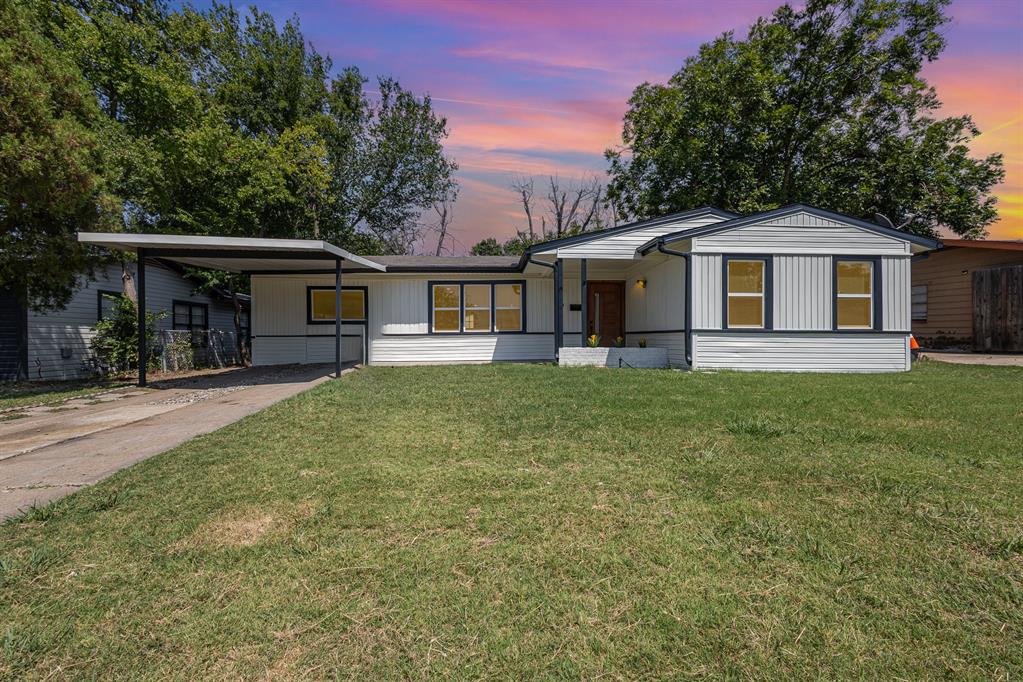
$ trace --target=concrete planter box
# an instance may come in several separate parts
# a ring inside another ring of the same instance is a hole
[[[664,368],[668,366],[668,350],[664,348],[650,348],[628,347],[618,348],[562,347],[559,353],[559,365],[570,366],[590,366],[646,368]]]

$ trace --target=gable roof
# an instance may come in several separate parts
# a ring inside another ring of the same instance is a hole
[[[678,240],[704,236],[799,213],[807,213],[818,217],[843,223],[881,235],[916,244],[931,249],[938,249],[941,245],[939,241],[894,229],[841,214],[802,204],[794,204],[788,206],[740,217],[704,227],[690,229],[668,234],[652,239],[638,248],[638,253],[645,254],[660,244]]]
[[[580,244],[616,235],[667,223],[695,218],[705,215],[714,215],[727,221],[739,217],[737,214],[714,207],[707,206],[663,216],[634,222],[623,225],[605,229],[542,242],[529,247],[522,257],[527,260],[529,256],[567,246]]]

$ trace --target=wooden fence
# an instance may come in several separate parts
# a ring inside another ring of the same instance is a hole
[[[973,271],[973,334],[975,351],[1023,351],[1023,264],[977,270]]]

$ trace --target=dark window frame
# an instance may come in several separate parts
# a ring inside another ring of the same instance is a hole
[[[928,308],[929,288],[928,284],[911,285],[910,314],[911,325],[914,322],[927,322]],[[924,305],[923,317],[915,317],[913,311],[913,307],[915,304],[912,299],[913,295],[913,288],[922,287],[924,291],[924,296],[923,307]]]
[[[427,281],[428,335],[464,335],[475,336],[527,334],[527,311],[526,307],[527,293],[527,282],[524,278],[515,280],[431,280]],[[465,306],[464,285],[490,285],[490,329],[486,331],[465,331],[464,326]],[[434,331],[434,303],[433,290],[434,286],[459,286],[459,330],[444,331]],[[496,330],[496,306],[495,285],[521,285],[520,304],[521,324],[519,330]]]
[[[722,297],[721,308],[722,314],[721,329],[726,330],[757,332],[774,331],[773,298],[774,289],[773,274],[773,264],[774,256],[770,254],[722,254],[721,275],[722,279],[721,286]],[[728,264],[732,261],[764,261],[763,323],[763,327],[728,327]]]
[[[171,328],[175,331],[189,331],[191,335],[191,342],[194,347],[199,347],[203,345],[201,337],[197,340],[196,335],[197,331],[204,332],[209,332],[209,304],[204,302],[176,299],[172,299],[171,312]],[[178,324],[176,313],[176,307],[180,305],[188,306],[189,314],[189,321],[187,325]],[[204,318],[203,325],[198,327],[192,323],[192,316],[193,308],[202,308],[204,313]]]
[[[306,325],[334,325],[336,320],[314,320],[312,316],[312,291],[336,291],[336,287],[328,285],[310,285],[306,287]],[[350,324],[367,325],[369,316],[369,309],[368,286],[347,286],[343,285],[341,289],[342,293],[346,291],[361,291],[363,295],[363,307],[364,317],[361,319],[351,319],[343,317],[343,310],[341,324]]]
[[[883,331],[883,292],[882,257],[874,255],[832,255],[832,293],[831,297],[832,331],[840,333],[860,333],[873,331],[878,332]],[[838,265],[842,262],[868,262],[872,263],[871,291],[872,323],[870,327],[852,327],[840,328],[838,324]]]
[[[118,298],[124,295],[123,292],[119,292],[101,289],[97,291],[97,321],[103,321],[103,300],[105,296],[110,297]]]

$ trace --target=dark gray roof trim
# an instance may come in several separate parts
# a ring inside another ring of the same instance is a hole
[[[802,204],[795,204],[734,219],[703,227],[685,230],[660,236],[649,241],[636,250],[644,255],[655,248],[659,244],[709,235],[797,213],[804,212],[819,217],[844,223],[885,236],[891,237],[933,249],[940,248],[940,243],[936,240],[882,226],[845,215]]]
[[[699,208],[635,222],[624,225],[543,242],[531,246],[524,255],[524,259],[541,251],[584,243],[608,236],[629,232],[666,223],[695,218],[704,215],[714,215],[722,218],[727,221],[739,217],[737,214],[713,207],[703,207]]]

